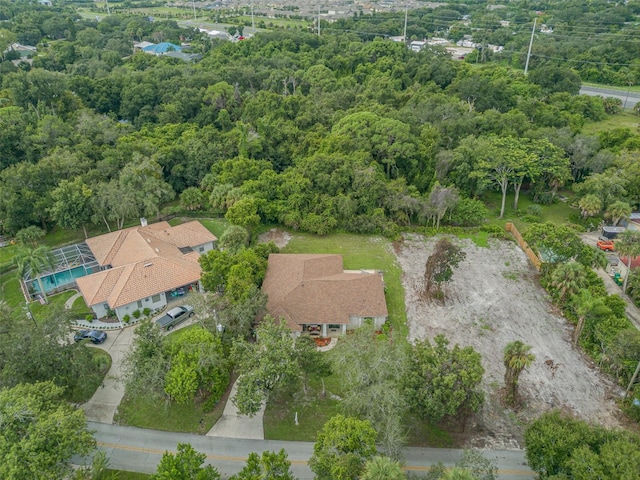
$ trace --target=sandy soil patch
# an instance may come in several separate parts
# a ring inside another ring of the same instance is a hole
[[[274,228],[258,236],[258,243],[267,243],[273,241],[277,247],[281,249],[285,247],[289,242],[292,239],[292,235],[285,231],[277,228]]]
[[[423,301],[420,296],[426,262],[437,240],[409,233],[396,247],[396,255],[402,268],[410,340],[432,338],[438,334],[445,334],[453,344],[470,345],[482,354],[485,371],[483,385],[486,395],[486,403],[479,415],[467,441],[467,446],[502,449],[522,448],[522,424],[550,409],[559,408],[591,422],[607,426],[618,426],[617,409],[612,397],[621,393],[620,389],[597,372],[594,367],[570,342],[572,327],[554,311],[545,292],[537,283],[535,270],[515,243],[492,240],[490,248],[477,247],[471,240],[459,240],[467,255],[454,274],[453,281],[448,288],[445,306]],[[537,360],[520,378],[520,391],[526,403],[516,415],[501,406],[500,400],[504,371],[502,352],[507,343],[519,339],[531,346]]]

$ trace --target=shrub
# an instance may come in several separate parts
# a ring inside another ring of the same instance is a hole
[[[129,323],[131,317],[127,314],[123,317],[123,322],[125,323]]]
[[[145,316],[149,316],[151,312],[151,309],[147,307],[143,309],[143,313]]]
[[[527,214],[537,218],[539,219],[541,216],[542,212],[542,208],[540,205],[534,204],[527,207]]]
[[[92,322],[94,318],[93,315],[94,314],[88,314],[85,316],[85,320],[89,322]]]
[[[138,319],[139,317],[140,319],[141,314],[140,310],[135,310],[132,314],[134,318]]]
[[[452,213],[450,219],[451,225],[470,226],[476,226],[481,224],[488,215],[488,211],[483,202],[473,199],[465,198],[460,200],[460,201]]]

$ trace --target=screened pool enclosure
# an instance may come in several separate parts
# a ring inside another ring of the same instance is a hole
[[[79,243],[52,250],[52,255],[55,265],[53,269],[46,270],[34,277],[31,271],[27,271],[23,277],[24,283],[31,297],[36,299],[41,293],[41,284],[46,294],[55,293],[70,289],[75,287],[75,279],[100,271],[100,266],[86,243]]]

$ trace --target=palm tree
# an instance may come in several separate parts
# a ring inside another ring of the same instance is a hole
[[[519,402],[518,395],[518,382],[521,372],[527,367],[532,364],[535,359],[534,355],[530,353],[531,346],[525,344],[519,340],[510,343],[505,347],[503,360],[506,369],[504,378],[507,391],[506,400],[507,404],[513,406],[517,406]]]
[[[17,273],[20,281],[22,282],[25,274],[29,272],[32,278],[37,278],[40,290],[46,302],[47,299],[45,289],[40,275],[46,270],[55,268],[56,263],[51,251],[50,247],[42,245],[35,247],[30,247],[26,246],[18,249],[13,260],[17,268]]]
[[[560,295],[558,301],[561,306],[564,303],[566,299],[577,293],[579,290],[585,286],[586,274],[586,267],[578,262],[573,261],[558,265],[551,275],[551,285],[559,291]]]
[[[626,202],[622,201],[616,201],[610,205],[605,213],[605,217],[611,219],[613,225],[618,225],[621,220],[625,219],[629,219],[632,209],[630,205]]]
[[[581,198],[578,204],[583,218],[587,218],[598,214],[602,208],[602,204],[601,199],[597,196],[593,194],[589,194]]]
[[[574,344],[578,344],[583,329],[586,317],[596,309],[604,306],[604,297],[594,297],[590,291],[586,289],[582,289],[571,301],[574,311],[578,317],[578,323],[574,335]]]
[[[407,478],[402,468],[401,464],[385,456],[374,456],[366,461],[361,479],[364,480],[404,480]]]
[[[623,288],[623,294],[626,294],[628,280],[631,272],[631,267],[632,261],[635,257],[640,256],[640,232],[632,230],[626,230],[620,237],[615,246],[616,250],[622,255],[627,257],[627,271],[624,279]]]

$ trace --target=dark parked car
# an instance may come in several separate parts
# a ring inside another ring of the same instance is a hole
[[[97,330],[78,330],[74,336],[74,340],[77,342],[87,339],[91,341],[92,343],[97,344],[101,344],[106,340],[107,336],[106,332]]]

